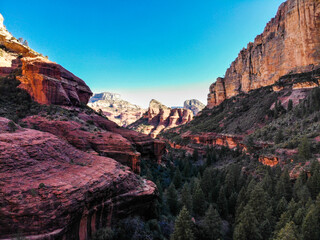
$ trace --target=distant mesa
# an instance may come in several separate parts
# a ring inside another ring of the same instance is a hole
[[[100,100],[121,100],[121,95],[116,93],[104,92],[100,93],[96,93],[90,98],[89,103],[93,103]]]
[[[97,111],[102,111],[103,114],[108,117],[108,119],[116,123],[120,126],[125,127],[136,121],[142,117],[147,110],[137,105],[132,104],[129,102],[122,99],[120,94],[107,92],[103,92],[101,93],[97,93],[92,96],[89,101],[88,106]]]
[[[198,100],[196,99],[192,99],[190,100],[186,100],[184,103],[184,108],[186,109],[190,109],[193,113],[194,117],[195,116],[201,111],[205,108],[205,104],[204,104]]]
[[[154,99],[152,99],[149,104],[148,111],[138,120],[132,124],[128,126],[130,130],[131,129],[149,135],[153,138],[157,137],[159,133],[178,126],[183,125],[193,120],[193,113],[190,109],[178,108],[173,109],[166,106]]]
[[[224,78],[219,78],[210,86],[207,105],[208,109],[218,105],[225,100],[241,93],[247,93],[252,90],[272,85],[278,81],[280,77],[288,74],[310,72],[320,65],[320,14],[319,16],[320,1],[310,0],[299,1],[295,0],[288,0],[280,6],[276,16],[265,27],[264,32],[256,37],[254,43],[250,42],[247,47],[240,51],[239,55],[227,71]]]

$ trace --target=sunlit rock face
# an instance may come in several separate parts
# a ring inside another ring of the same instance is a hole
[[[89,101],[88,106],[97,111],[103,114],[110,120],[116,123],[121,126],[125,127],[136,121],[143,116],[143,115],[147,110],[142,108],[139,106],[131,103],[122,99],[120,94],[112,93],[108,92],[99,93],[95,94],[91,97]]]
[[[55,63],[50,61],[45,57],[20,42],[7,31],[3,24],[3,18],[1,14],[0,19],[0,72],[0,77],[6,76],[14,72],[18,76],[17,78],[21,83],[20,87],[24,89],[32,96],[34,100],[42,104],[72,105],[87,104],[92,94],[91,90],[85,83],[85,82],[68,71],[61,66]]]
[[[176,108],[172,109],[168,107],[153,99],[150,101],[148,111],[144,115],[144,116],[129,126],[129,128],[142,133],[149,135],[153,138],[156,138],[161,132],[178,126],[183,125],[193,120],[193,113],[191,110],[182,108]]]
[[[190,109],[193,113],[194,117],[195,116],[203,109],[204,109],[205,105],[203,103],[196,99],[192,99],[190,100],[186,100],[184,103],[184,108],[186,109]]]
[[[218,78],[216,82],[210,86],[207,105],[209,109],[219,104],[224,100],[243,92],[247,93],[251,90],[274,84],[280,77],[289,73],[296,73],[307,72],[313,70],[315,66],[320,65],[320,2],[317,0],[288,0],[280,6],[276,16],[267,25],[261,35],[258,35],[253,43],[249,43],[247,47],[240,52],[237,58],[226,72],[225,78]]]

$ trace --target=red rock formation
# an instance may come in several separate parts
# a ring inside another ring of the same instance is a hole
[[[270,157],[262,156],[260,157],[259,158],[259,162],[260,162],[265,165],[272,167],[273,167],[279,164],[279,160],[278,157]]]
[[[86,153],[77,149],[53,135],[35,130],[18,128],[15,132],[10,132],[7,127],[9,120],[0,117],[0,169],[1,173],[0,178],[1,187],[0,192],[0,237],[5,239],[14,237],[19,231],[29,239],[88,239],[98,228],[105,227],[116,221],[117,218],[137,213],[142,214],[147,214],[157,195],[156,188],[152,182],[142,179],[125,167],[112,159]]]
[[[203,145],[224,146],[231,148],[229,149],[233,149],[239,146],[243,146],[242,142],[243,140],[243,136],[239,135],[224,134],[220,134],[212,132],[203,133],[197,134],[191,134],[189,132],[182,134],[182,139],[187,139],[194,143]]]
[[[91,121],[104,130],[97,132],[91,132],[84,129],[82,124],[72,121],[61,121],[49,120],[43,117],[37,116],[29,117],[23,120],[31,127],[34,126],[39,130],[51,133],[68,142],[72,145],[81,150],[90,152],[94,152],[103,156],[110,157],[128,166],[137,173],[140,173],[140,156],[149,159],[154,159],[159,162],[161,162],[161,157],[164,153],[165,145],[163,142],[154,140],[149,137],[139,133],[118,127],[116,124],[106,119],[99,116],[91,116],[84,114],[80,114],[80,117],[86,122]]]
[[[0,45],[5,47],[1,49],[0,62],[0,76],[5,76],[9,74],[14,70],[22,68],[22,75],[16,78],[21,82],[20,87],[26,90],[34,99],[36,101],[42,104],[72,105],[87,104],[92,93],[88,86],[85,83],[85,82],[68,71],[61,66],[49,60],[18,41],[6,30],[4,26],[0,24]]]
[[[188,109],[172,109],[167,107],[156,100],[152,100],[149,105],[147,113],[140,119],[134,123],[128,126],[131,129],[149,135],[153,138],[156,138],[158,134],[164,131],[178,126],[183,125],[189,122],[193,119],[193,112]]]
[[[56,63],[45,61],[41,58],[22,58],[22,76],[16,78],[22,83],[19,87],[24,89],[38,102],[44,104],[71,105],[77,105],[81,103],[87,104],[92,93],[84,81],[74,75]]]
[[[247,47],[240,52],[236,60],[232,63],[230,68],[226,71],[225,78],[218,78],[216,82],[210,86],[210,92],[208,96],[208,109],[218,105],[224,100],[243,92],[247,93],[251,90],[274,84],[282,76],[293,72],[297,73],[311,71],[314,66],[320,65],[320,2],[316,0],[289,0],[281,5],[275,18],[270,21],[265,28],[264,32],[255,39],[254,43],[249,43]]]

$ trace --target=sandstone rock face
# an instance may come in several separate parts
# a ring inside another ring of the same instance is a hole
[[[219,104],[226,99],[230,98],[242,92],[246,93],[254,89],[274,84],[280,77],[289,73],[294,73],[307,72],[313,70],[315,66],[320,65],[320,2],[317,0],[288,0],[281,5],[275,18],[270,21],[265,28],[264,32],[255,39],[254,43],[249,43],[247,47],[240,52],[236,60],[232,63],[230,68],[226,71],[225,78],[218,78],[216,82],[210,86],[210,91],[207,106],[211,108]]]
[[[116,221],[119,217],[137,213],[141,215],[148,213],[150,207],[157,196],[156,186],[151,182],[140,178],[127,168],[110,158],[89,154],[75,148],[52,134],[29,129],[19,128],[14,132],[2,126],[6,126],[9,120],[0,117],[0,169],[1,173],[0,178],[1,185],[0,194],[1,217],[0,222],[0,239],[12,239],[19,231],[29,239],[88,239],[98,228],[105,227]]]
[[[127,126],[141,118],[147,110],[140,107],[140,106],[132,104],[127,101],[121,99],[121,95],[119,94],[104,92],[105,93],[94,94],[89,101],[88,106],[97,111],[101,110],[104,115],[110,120],[116,123],[120,126],[126,127]]]
[[[68,71],[61,66],[51,61],[21,43],[16,39],[0,24],[0,46],[2,46],[0,57],[0,76],[5,76],[18,69],[22,69],[22,75],[16,78],[21,82],[20,87],[28,91],[34,100],[42,104],[72,105],[87,104],[88,101],[92,93],[88,86],[85,83],[85,82]]]
[[[140,161],[141,157],[151,160],[153,159],[158,162],[161,162],[161,157],[164,152],[165,147],[163,142],[154,140],[149,137],[139,133],[129,130],[118,128],[117,125],[99,116],[91,116],[84,114],[80,114],[80,118],[87,122],[91,122],[101,129],[99,132],[91,132],[86,130],[82,124],[72,121],[63,121],[49,120],[43,117],[37,116],[27,117],[24,121],[29,127],[36,126],[36,128],[42,131],[51,133],[66,141],[78,149],[103,156],[110,157],[125,165],[129,166],[135,173],[140,173]]]
[[[205,108],[205,105],[203,103],[196,99],[192,99],[190,100],[186,100],[184,103],[184,108],[186,109],[190,109],[193,113],[194,116],[196,116],[201,110]]]
[[[28,91],[29,94],[38,102],[44,104],[71,105],[78,105],[82,103],[86,104],[92,94],[89,88],[84,81],[74,75],[59,65],[55,63],[47,61],[44,61],[40,58],[30,58],[26,57],[21,59],[22,63],[22,76],[16,77],[21,83],[20,87]]]
[[[132,129],[139,132],[149,135],[153,138],[156,138],[158,134],[164,131],[178,126],[183,125],[189,122],[193,119],[193,114],[191,110],[187,109],[171,109],[157,101],[153,99],[150,103],[147,113],[144,114],[144,116],[134,123],[129,125],[129,129]]]

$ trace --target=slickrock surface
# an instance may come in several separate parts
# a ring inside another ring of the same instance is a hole
[[[157,196],[156,187],[152,182],[141,179],[131,171],[114,160],[106,157],[97,156],[80,151],[52,134],[29,129],[18,128],[15,132],[10,132],[7,127],[9,119],[0,118],[0,182],[1,186],[0,195],[0,239],[12,238],[18,233],[22,233],[30,239],[87,239],[97,229],[108,225],[115,221],[118,217],[125,216],[135,213],[142,215],[148,214],[149,208]]]
[[[320,1],[316,0],[289,0],[281,5],[276,16],[267,25],[263,33],[257,36],[254,42],[248,44],[247,48],[242,50],[239,54],[236,60],[232,63],[230,68],[226,71],[225,78],[218,78],[216,82],[211,85],[209,91],[207,107],[212,108],[225,100],[242,92],[246,93],[254,89],[274,84],[280,77],[289,73],[298,73],[311,71],[320,64]]]
[[[144,114],[144,116],[134,123],[129,126],[129,128],[142,133],[149,135],[153,138],[156,138],[159,133],[166,130],[185,124],[189,122],[193,119],[193,114],[191,110],[187,109],[173,109],[169,108],[157,101],[153,99],[150,103],[147,113]]]
[[[20,87],[28,91],[29,94],[38,102],[44,104],[75,105],[87,104],[92,93],[88,86],[85,83],[85,82],[68,71],[61,66],[51,61],[21,43],[16,39],[7,31],[0,17],[0,76],[5,76],[16,70],[22,70],[22,75],[16,78],[21,82]]]
[[[196,99],[192,99],[190,100],[186,100],[184,103],[184,108],[186,109],[190,109],[193,113],[194,116],[196,116],[201,110],[205,108],[205,105],[203,103]]]
[[[141,157],[151,160],[153,159],[158,162],[161,162],[161,157],[164,152],[165,146],[163,142],[154,140],[149,137],[137,132],[121,128],[120,128],[114,123],[100,116],[91,116],[84,114],[80,114],[80,118],[85,122],[91,122],[92,125],[100,128],[99,132],[91,131],[91,132],[84,128],[83,124],[72,121],[65,121],[49,120],[43,117],[37,116],[28,117],[24,120],[30,127],[34,126],[38,129],[42,131],[51,133],[68,142],[75,147],[81,150],[112,158],[128,166],[137,173],[140,173],[140,161]]]
[[[120,126],[126,127],[127,126],[141,118],[147,110],[140,107],[140,106],[132,104],[129,102],[122,99],[120,94],[111,93],[107,92],[103,92],[105,93],[94,94],[90,99],[88,106],[97,111],[101,111],[108,119],[116,123]]]

